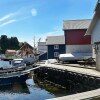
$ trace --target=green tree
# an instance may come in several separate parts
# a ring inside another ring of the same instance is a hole
[[[6,35],[1,35],[1,36],[0,42],[2,51],[4,54],[8,46],[8,39]]]
[[[8,37],[5,35],[1,35],[0,42],[0,53],[6,53],[4,52],[8,49],[12,49],[17,50],[20,48],[18,39],[17,38],[17,37],[6,38]]]

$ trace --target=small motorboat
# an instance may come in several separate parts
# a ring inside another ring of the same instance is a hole
[[[11,66],[10,68],[2,69],[1,67],[0,72],[0,85],[4,85],[14,83],[21,82],[25,82],[28,77],[29,73],[29,72],[26,71],[26,66],[22,59],[15,59],[8,62],[12,65]]]
[[[60,54],[58,60],[64,62],[77,61],[79,61],[87,59],[91,57],[92,55],[92,53],[68,53],[64,54]]]
[[[13,67],[23,67],[21,66],[25,67],[26,65],[23,59],[12,59],[14,60],[10,60],[9,62],[12,68]]]
[[[28,80],[28,73],[20,73],[16,72],[18,73],[4,73],[0,74],[0,85],[5,85],[15,83],[21,82],[25,82],[26,80],[27,78]]]

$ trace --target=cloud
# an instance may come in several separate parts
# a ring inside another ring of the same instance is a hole
[[[31,11],[32,16],[36,16],[37,15],[37,11],[34,7]]]
[[[3,16],[5,17],[0,18],[0,21],[3,21],[13,16],[15,14],[11,13],[10,14]]]
[[[12,23],[16,22],[16,20],[9,20],[9,21],[2,23],[0,26],[1,27],[5,26]]]
[[[18,22],[19,21],[25,20],[31,17],[30,14],[30,9],[31,11],[32,16],[36,16],[37,14],[37,10],[33,8],[34,9],[26,8],[22,8],[16,11],[17,12],[10,13],[0,18],[0,27],[2,27],[15,22],[17,21],[15,20],[16,18]]]

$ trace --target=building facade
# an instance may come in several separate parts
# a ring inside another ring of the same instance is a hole
[[[97,59],[96,60],[96,69],[100,71],[100,0],[98,0],[97,4],[96,4],[94,16],[90,25],[87,31],[86,30],[86,35],[91,35],[92,39],[91,40],[93,55],[93,58]]]
[[[16,50],[9,50],[7,49],[5,53],[7,57],[8,56],[15,56],[16,54]]]
[[[39,55],[40,54],[47,52],[47,47],[46,42],[38,42],[38,46],[37,47]]]
[[[63,36],[48,36],[46,40],[47,50],[47,59],[54,59],[58,58],[59,54],[61,54],[65,53],[65,37]]]
[[[35,51],[33,47],[29,44],[25,42],[23,46],[22,44],[22,47],[20,49],[20,53],[21,57],[34,57],[34,53]]]
[[[37,48],[39,56],[39,60],[47,60],[47,47],[46,42],[38,42],[38,44]]]
[[[91,53],[92,51],[91,40],[91,36],[90,35],[88,36],[84,36],[88,27],[89,27],[91,20],[65,20],[63,26],[64,33],[65,37],[66,51],[66,53]]]

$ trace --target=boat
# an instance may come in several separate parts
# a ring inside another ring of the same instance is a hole
[[[67,53],[65,54],[60,54],[58,60],[63,62],[67,62],[68,60],[68,62],[73,61],[79,61],[87,59],[91,57],[92,57],[92,53]]]
[[[31,65],[37,62],[39,60],[34,57],[26,57],[24,58],[23,59],[24,63],[27,65]]]
[[[13,67],[26,67],[26,64],[23,59],[12,59],[14,60],[9,60],[9,62],[12,68]]]
[[[21,82],[25,82],[28,77],[29,73],[30,72],[26,71],[26,69],[25,62],[24,64],[22,59],[15,59],[10,61],[11,67],[9,68],[3,69],[2,67],[0,70],[0,85],[4,85],[9,84]]]
[[[28,78],[28,73],[26,73],[14,72],[16,73],[12,72],[10,73],[6,72],[5,73],[1,73],[0,76],[0,85],[5,85],[14,83],[18,83],[21,82],[19,83],[25,82]]]

